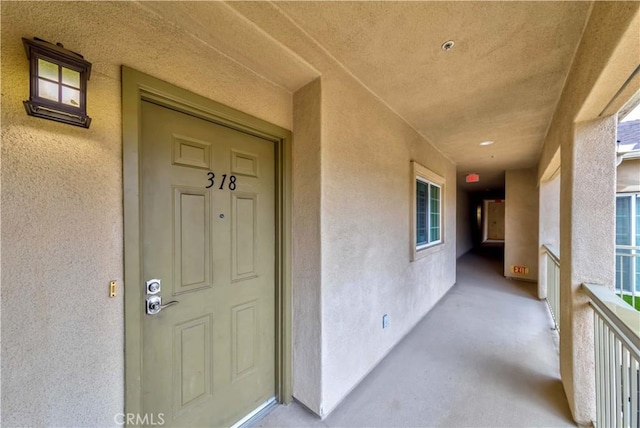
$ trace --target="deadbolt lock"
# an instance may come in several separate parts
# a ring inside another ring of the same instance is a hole
[[[154,295],[160,292],[161,290],[161,280],[159,279],[152,279],[147,281],[146,282],[146,294],[149,295]]]

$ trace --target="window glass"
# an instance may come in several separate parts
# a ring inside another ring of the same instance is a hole
[[[38,79],[38,97],[48,99],[54,101],[59,101],[59,95],[58,93],[59,89],[59,85],[42,79]]]
[[[430,185],[430,242],[435,242],[440,240],[440,188],[434,185]]]
[[[416,245],[422,245],[427,244],[427,210],[428,188],[428,184],[420,180],[416,180]]]
[[[80,107],[80,94],[79,90],[74,89],[66,87],[67,86],[62,86],[62,103],[70,105],[76,107]]]
[[[616,245],[631,245],[631,196],[621,196],[616,198]]]
[[[74,70],[69,69],[65,67],[62,67],[62,82],[63,84],[71,86],[75,88],[80,88],[80,73]]]
[[[636,235],[635,244],[636,246],[640,246],[640,195],[636,193],[635,198],[636,196]],[[639,271],[640,273],[640,268]]]
[[[59,69],[57,64],[38,58],[38,76],[57,82],[59,81]]]

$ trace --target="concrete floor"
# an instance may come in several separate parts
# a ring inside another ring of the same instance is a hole
[[[506,280],[502,275],[502,260],[494,254],[469,253],[458,260],[457,284],[327,418],[321,420],[297,403],[278,407],[252,426],[258,427],[549,427],[574,426],[559,376],[558,361],[558,339],[545,303],[536,298],[536,284]]]

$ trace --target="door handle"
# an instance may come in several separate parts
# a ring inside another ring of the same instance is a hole
[[[162,298],[156,295],[146,298],[146,311],[147,315],[153,315],[157,314],[162,310],[168,307],[175,305],[179,303],[179,301],[172,301],[167,303],[163,305],[162,302]]]

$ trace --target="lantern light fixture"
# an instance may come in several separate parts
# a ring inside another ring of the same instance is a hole
[[[31,39],[22,38],[27,57],[30,62],[30,95],[29,100],[23,102],[28,115],[52,120],[85,128],[89,128],[92,119],[87,115],[86,101],[87,85],[91,70],[91,63],[87,62],[82,55],[64,48],[61,43],[53,44],[38,38]]]

